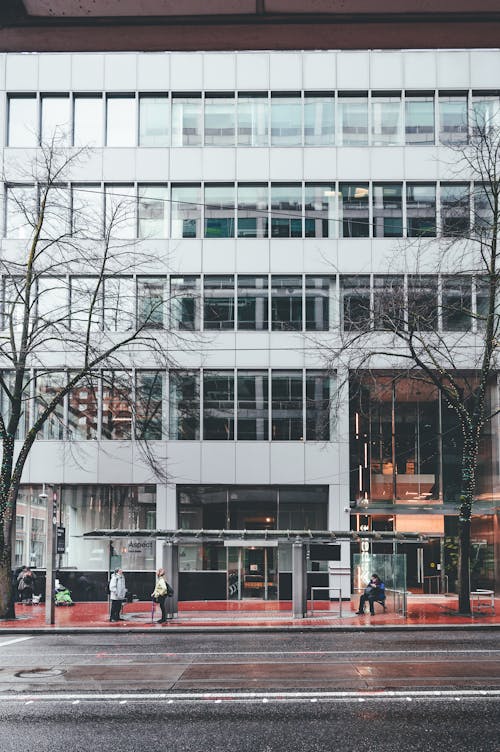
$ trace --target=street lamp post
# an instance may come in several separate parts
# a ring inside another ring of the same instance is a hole
[[[52,498],[52,508],[47,510],[47,539],[46,562],[45,604],[45,624],[50,625],[55,624],[55,608],[54,597],[55,583],[56,561],[57,510],[57,494],[54,487]],[[46,496],[48,506],[49,508],[48,498]]]

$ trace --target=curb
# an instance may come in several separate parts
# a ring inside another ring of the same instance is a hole
[[[208,633],[213,634],[236,633],[260,633],[334,632],[343,633],[370,632],[392,632],[473,631],[500,631],[500,624],[483,624],[437,625],[427,624],[420,625],[327,626],[267,626],[204,626],[155,628],[127,627],[80,627],[66,628],[62,627],[14,628],[0,628],[0,636],[5,635],[61,635],[84,634],[142,634],[146,635],[171,634],[199,634]]]

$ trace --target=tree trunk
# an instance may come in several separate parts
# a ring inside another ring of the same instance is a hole
[[[0,619],[15,619],[15,592],[12,585],[11,556],[11,547],[7,545],[3,549],[3,554],[0,560]]]
[[[471,520],[459,517],[458,532],[458,577],[459,599],[459,613],[464,614],[471,614],[470,599],[470,579],[469,575],[470,565],[470,548],[471,526]]]

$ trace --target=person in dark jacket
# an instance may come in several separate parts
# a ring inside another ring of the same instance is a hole
[[[359,607],[356,613],[361,616],[364,612],[365,603],[368,601],[371,615],[375,615],[374,608],[375,601],[381,603],[385,612],[385,600],[386,596],[385,591],[385,585],[381,580],[378,575],[374,573],[372,575],[369,583],[365,589],[363,594],[360,599]]]
[[[21,603],[25,605],[32,605],[32,601],[34,590],[35,577],[31,569],[27,568],[21,571],[18,577],[18,589],[20,596]]]

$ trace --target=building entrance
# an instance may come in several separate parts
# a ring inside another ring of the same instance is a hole
[[[228,558],[227,575],[227,600],[259,599],[266,600],[276,600],[278,596],[277,560],[278,556],[278,550],[276,546],[263,546],[259,541],[260,545],[236,546],[228,546],[227,551]]]

